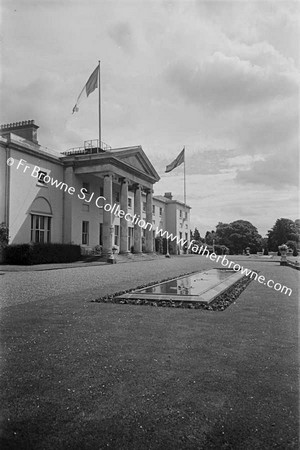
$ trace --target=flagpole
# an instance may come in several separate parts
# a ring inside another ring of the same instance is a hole
[[[186,206],[186,173],[185,158],[185,145],[184,147],[184,203]]]
[[[99,141],[99,149],[101,149],[101,138],[102,140],[101,133],[101,93],[100,76],[100,60],[98,61],[99,67],[98,80],[98,84],[99,106],[99,135],[98,133]]]

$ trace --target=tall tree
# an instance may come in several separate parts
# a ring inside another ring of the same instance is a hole
[[[215,231],[213,230],[209,231],[207,231],[205,237],[205,243],[209,245],[217,244],[219,243],[219,239]]]
[[[299,236],[300,236],[298,223],[296,220],[295,222],[290,219],[285,218],[277,219],[272,229],[268,231],[268,247],[273,251],[278,251],[278,246],[287,242],[288,241],[292,241],[299,242]]]
[[[200,241],[201,239],[200,233],[199,232],[197,228],[195,228],[193,235],[193,239],[196,241]]]
[[[231,253],[237,254],[241,253],[248,247],[250,247],[250,252],[254,253],[261,249],[261,241],[262,237],[258,233],[257,228],[249,222],[244,220],[238,220],[228,224],[219,222],[216,228],[217,243],[227,246],[230,250]]]

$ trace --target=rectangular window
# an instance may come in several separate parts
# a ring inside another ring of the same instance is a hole
[[[160,207],[159,210],[159,216],[162,216],[162,207]]]
[[[182,210],[179,210],[179,217],[182,218]]]
[[[46,186],[46,184],[44,180],[44,178],[47,174],[47,172],[43,171],[39,171],[38,174],[38,183]]]
[[[38,243],[50,243],[51,235],[51,217],[46,216],[32,215],[31,216],[31,242]]]
[[[131,251],[131,247],[133,246],[133,230],[135,230],[131,227],[128,227],[128,250]]]
[[[120,202],[120,196],[119,192],[116,192],[115,195],[115,202],[118,203]]]
[[[83,221],[82,224],[82,245],[88,245],[89,243],[89,222],[87,221]]]
[[[87,194],[91,193],[90,192],[90,184],[85,182],[82,183],[82,188],[85,189],[84,193]]]
[[[128,208],[131,208],[132,206],[132,199],[130,198],[128,198]]]
[[[103,197],[104,191],[103,187],[101,186],[100,185],[99,194],[99,195]]]
[[[100,223],[99,226],[99,245],[103,245],[103,223]]]
[[[119,246],[119,225],[115,225],[114,229],[115,228],[114,244]]]
[[[146,202],[143,202],[143,212],[146,212]]]
[[[152,210],[153,214],[155,214],[155,205],[153,205]]]

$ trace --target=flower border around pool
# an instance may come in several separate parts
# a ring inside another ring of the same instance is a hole
[[[235,301],[252,280],[251,278],[244,276],[230,286],[223,292],[215,298],[211,303],[207,304],[185,301],[160,300],[156,300],[140,298],[119,298],[124,294],[132,293],[131,292],[168,281],[174,279],[174,277],[170,277],[156,282],[151,282],[144,285],[141,285],[131,289],[121,291],[92,300],[92,302],[101,303],[130,304],[128,305],[146,305],[156,307],[189,308],[187,309],[199,309],[213,311],[223,311]],[[178,278],[196,273],[200,271],[194,271],[178,275]]]

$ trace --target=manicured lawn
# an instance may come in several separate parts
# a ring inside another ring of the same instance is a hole
[[[72,303],[69,298],[54,299],[46,303],[34,302],[10,307],[2,310],[2,353],[4,360],[2,367],[2,417],[2,448],[13,449],[205,449],[249,449],[298,448],[298,382],[297,295],[288,298],[253,281],[235,303],[223,312],[95,303],[85,301]],[[270,262],[264,272],[283,274],[287,285],[296,285],[298,272],[288,268],[271,267]]]

